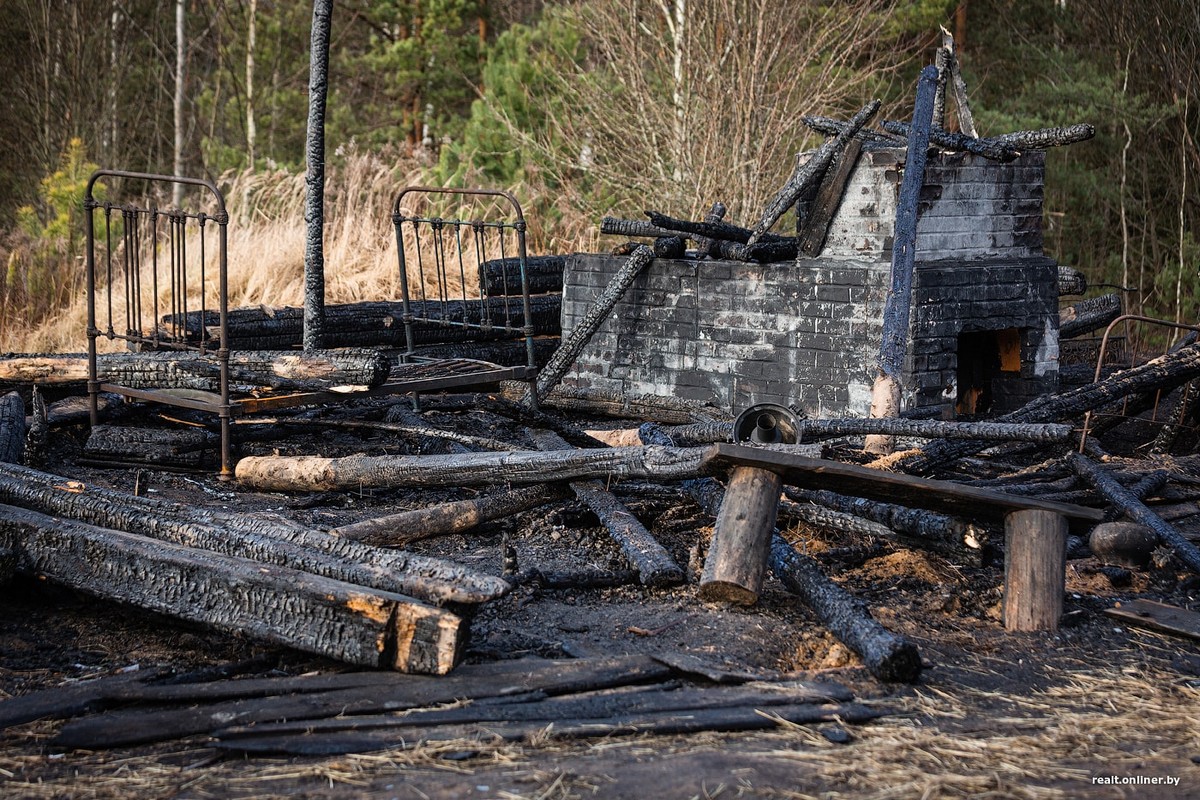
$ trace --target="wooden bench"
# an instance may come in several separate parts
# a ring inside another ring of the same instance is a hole
[[[938,481],[745,445],[717,444],[706,457],[706,468],[760,471],[777,475],[783,483],[888,501],[907,506],[953,514],[984,522],[1003,522],[1005,530],[1005,565],[1003,615],[1007,631],[1055,631],[1062,613],[1065,590],[1065,538],[1069,529],[1083,534],[1104,518],[1101,510],[976,488],[946,481]],[[776,500],[779,483],[731,480],[721,518],[753,520],[755,515],[744,512]],[[757,534],[770,538],[770,530]]]

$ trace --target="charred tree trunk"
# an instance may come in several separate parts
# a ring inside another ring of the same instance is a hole
[[[900,409],[901,376],[906,355],[911,311],[911,292],[915,260],[915,248],[919,193],[923,183],[937,74],[935,67],[925,67],[919,78],[912,125],[908,138],[906,160],[897,207],[891,269],[891,289],[885,301],[881,349],[877,375],[873,388],[870,416],[874,418],[898,417]],[[878,454],[891,453],[893,446],[892,437],[874,436],[867,439],[866,451]]]
[[[559,484],[547,484],[505,491],[473,499],[442,503],[426,508],[366,520],[330,530],[330,534],[372,545],[390,547],[403,547],[414,541],[432,537],[467,532],[481,523],[506,517],[548,503],[567,498],[571,493]]]
[[[1167,390],[1200,376],[1200,345],[1193,344],[1130,369],[1115,373],[1107,379],[1056,395],[1040,398],[1015,411],[997,418],[999,422],[1038,423],[1064,419],[1108,405],[1128,395],[1160,389]],[[917,474],[926,474],[940,465],[978,452],[987,445],[976,442],[934,442],[912,457],[903,460],[900,465],[907,471]]]
[[[1130,491],[1123,486],[1087,457],[1073,452],[1069,457],[1070,464],[1077,473],[1112,502],[1133,521],[1151,529],[1163,544],[1172,548],[1179,559],[1194,572],[1200,573],[1200,549],[1190,542],[1173,526],[1165,522]]]
[[[1087,299],[1061,310],[1059,317],[1059,339],[1068,339],[1103,328],[1119,316],[1122,311],[1121,297],[1116,292]]]
[[[105,528],[122,530],[176,544],[205,549],[255,561],[263,565],[285,567],[434,602],[479,603],[499,597],[510,589],[504,581],[437,559],[373,548],[303,527],[279,518],[266,518],[197,508],[108,490],[14,465],[0,465],[0,502]]]
[[[306,197],[305,208],[306,238],[304,258],[305,289],[303,323],[303,345],[305,350],[315,350],[327,345],[324,340],[324,312],[325,294],[323,238],[325,173],[325,125],[332,5],[331,0],[314,0],[311,30],[309,94],[306,147]]]
[[[640,247],[622,266],[614,276],[605,290],[596,300],[573,331],[561,344],[537,378],[535,405],[543,402],[573,364],[592,337],[608,317],[617,303],[641,273],[654,259],[654,253],[650,248]]]
[[[843,150],[855,133],[874,117],[880,106],[880,101],[874,100],[866,105],[849,120],[846,129],[824,143],[804,164],[799,165],[776,195],[766,206],[759,220],[753,228],[747,244],[755,244],[797,200],[807,190],[820,181],[822,176],[834,158]]]
[[[13,391],[0,397],[0,462],[9,463],[20,463],[23,453],[26,433],[25,422],[25,409],[23,400],[17,392]]]
[[[264,568],[263,563],[168,543],[128,533],[92,527],[9,506],[0,506],[0,538],[15,550],[21,570],[109,600],[115,600],[230,632],[257,638],[358,665],[443,675],[454,667],[466,625],[458,616],[402,596],[365,588],[287,568]]]
[[[712,239],[711,255],[716,258],[746,262],[754,261],[760,263],[773,263],[795,259],[799,252],[799,244],[795,239],[783,241],[769,242],[762,241],[749,245],[744,245],[724,240]]]
[[[643,525],[597,480],[571,481],[570,489],[599,519],[631,565],[638,571],[641,583],[650,586],[668,585],[683,582],[684,572]],[[529,434],[539,448],[548,451],[557,452],[569,450],[571,445],[550,431],[529,430]]]
[[[788,590],[800,596],[835,636],[861,657],[871,674],[882,680],[912,682],[918,679],[922,666],[917,646],[902,637],[888,631],[872,618],[864,603],[848,593],[823,574],[815,561],[797,551],[779,535],[772,538],[770,555],[772,569]]]

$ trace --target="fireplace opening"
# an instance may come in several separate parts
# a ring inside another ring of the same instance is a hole
[[[956,415],[970,416],[988,412],[997,404],[997,391],[1002,391],[1002,382],[997,379],[1009,376],[1019,376],[1021,367],[1021,341],[1020,330],[1015,327],[1000,330],[963,332],[959,334],[957,345],[957,395],[955,403]]]

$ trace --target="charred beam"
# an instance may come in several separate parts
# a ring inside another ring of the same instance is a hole
[[[874,117],[880,106],[880,100],[874,100],[866,105],[849,120],[846,129],[827,141],[803,163],[799,165],[772,200],[767,204],[760,218],[753,228],[748,244],[755,244],[804,193],[819,181],[831,162],[846,146],[855,133]]]
[[[466,532],[484,522],[500,519],[542,505],[569,497],[571,493],[558,483],[509,490],[472,499],[441,503],[425,508],[365,520],[329,530],[332,535],[377,546],[403,547],[415,541],[432,537]]]

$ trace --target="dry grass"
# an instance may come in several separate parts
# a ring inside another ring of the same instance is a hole
[[[327,173],[324,251],[327,304],[399,299],[401,292],[391,209],[401,187],[426,184],[425,168],[413,159],[391,162],[373,153],[349,152]],[[229,308],[299,306],[303,304],[306,227],[304,220],[305,186],[304,173],[252,171],[226,176],[221,182],[229,214]],[[40,324],[26,330],[14,324],[0,329],[0,351],[45,352],[79,352],[86,346],[86,301],[81,291],[73,303]],[[514,217],[504,202],[489,201],[469,205],[439,196],[409,194],[404,212],[429,217],[510,220]],[[528,252],[568,252],[576,248],[575,236],[588,237],[578,215],[568,216],[554,208],[552,229],[529,212]],[[148,327],[155,299],[149,278],[150,258],[147,244],[143,246],[142,290],[143,328]],[[216,258],[215,235],[210,232],[207,247],[208,288],[205,306],[216,307]],[[473,244],[464,237],[461,269],[466,275],[468,293],[477,282],[471,279],[478,262]],[[459,279],[458,249],[450,248],[449,292],[456,297],[463,287]],[[123,280],[114,277],[114,318],[123,321],[125,312]],[[196,273],[199,248],[197,237],[188,238],[189,269]],[[417,281],[415,243],[408,243],[409,281]],[[188,308],[200,308],[199,287],[191,286]],[[165,287],[158,292],[158,309],[170,308],[169,294]],[[490,240],[485,258],[499,257],[498,243]],[[516,255],[515,241],[508,232],[505,255]],[[159,242],[160,271],[166,273],[164,243]],[[428,263],[433,241],[426,237],[421,241]],[[427,275],[430,297],[436,293]]]
[[[766,760],[788,764],[796,782],[784,787],[761,783],[750,769],[727,794],[787,798],[1022,798],[1121,797],[1121,788],[1092,786],[1092,775],[1169,775],[1195,781],[1189,757],[1200,752],[1200,688],[1165,667],[1147,665],[1133,654],[1112,660],[1125,667],[1073,662],[1060,682],[1044,690],[1010,694],[962,685],[925,685],[907,696],[879,701],[891,714],[873,723],[853,727],[854,743],[832,745],[810,726],[783,724],[776,731],[747,735],[708,734],[683,738],[623,737],[585,742],[560,742],[547,735],[521,745],[474,741],[442,742],[366,755],[290,761],[216,759],[202,746],[135,756],[106,753],[74,753],[56,757],[35,752],[54,724],[28,725],[23,754],[0,755],[0,794],[33,798],[70,797],[82,798],[272,796],[293,792],[356,796],[387,784],[494,783],[498,769],[529,788],[496,795],[511,799],[604,796],[604,770],[588,773],[589,758],[644,760],[654,755],[735,751],[750,765]],[[443,756],[466,748],[479,754],[467,762],[446,761]],[[971,667],[982,678],[995,666],[980,662]],[[716,772],[710,781],[714,786],[725,778]]]

